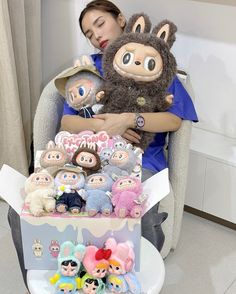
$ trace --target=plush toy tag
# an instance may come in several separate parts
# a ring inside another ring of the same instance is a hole
[[[72,134],[66,131],[61,131],[56,135],[55,139],[55,143],[57,144],[62,143],[69,157],[72,158],[73,155],[78,148],[82,141],[83,142],[92,143],[96,143],[98,147],[98,154],[100,153],[101,149],[106,148],[111,148],[113,145],[113,140],[109,138],[108,134],[104,131],[99,132],[95,134],[91,131],[84,131],[77,134]]]

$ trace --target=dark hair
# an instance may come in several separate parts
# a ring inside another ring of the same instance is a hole
[[[67,261],[63,261],[61,264],[61,265],[68,266],[69,264],[74,267],[78,265],[75,261],[69,260],[65,260]]]
[[[97,279],[94,279],[88,278],[84,281],[89,284],[95,283],[93,284],[96,286],[98,286],[99,285]]]
[[[82,27],[82,21],[84,17],[85,14],[89,11],[95,9],[95,10],[99,10],[104,12],[108,12],[116,19],[121,13],[120,9],[113,3],[111,1],[105,0],[94,0],[90,2],[86,5],[86,6],[82,11],[79,18],[79,23],[81,31],[84,33]]]

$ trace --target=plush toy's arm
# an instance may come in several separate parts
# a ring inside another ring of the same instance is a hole
[[[105,96],[105,92],[103,91],[99,91],[98,93],[97,91],[95,98],[96,96],[96,102],[100,102],[104,97]]]
[[[86,201],[88,196],[88,192],[84,189],[80,189],[78,192],[79,194],[82,198],[82,199]]]
[[[138,198],[133,201],[137,204],[142,204],[148,197],[148,195],[147,194],[143,194],[143,193],[139,195]]]
[[[31,202],[31,193],[28,193],[25,198],[25,202],[26,204],[30,204]]]
[[[56,285],[56,283],[60,278],[60,274],[58,273],[57,272],[54,276],[49,279],[50,283],[54,285],[55,283]]]
[[[79,277],[75,278],[75,279],[77,287],[77,289],[81,289],[82,287],[82,282],[81,284],[82,279]]]
[[[108,190],[105,194],[111,199],[112,199],[112,193],[109,191]]]

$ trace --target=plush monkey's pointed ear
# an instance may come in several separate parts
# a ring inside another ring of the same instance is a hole
[[[151,23],[149,17],[146,15],[142,13],[143,14],[134,14],[129,20],[125,29],[126,34],[127,33],[131,32],[136,33],[146,33],[150,32],[151,27]]]
[[[164,20],[155,27],[153,29],[152,34],[155,34],[158,38],[163,39],[168,45],[170,49],[176,39],[175,35],[177,28],[175,24],[167,20]]]

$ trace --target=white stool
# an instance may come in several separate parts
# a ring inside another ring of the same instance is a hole
[[[136,273],[138,278],[141,283],[142,289],[142,294],[158,294],[163,286],[165,274],[165,269],[163,260],[160,254],[156,249],[149,241],[142,237],[141,242],[141,263],[140,272]],[[55,270],[28,270],[27,275],[28,288],[31,294],[50,294],[54,293],[54,288],[49,282],[49,278],[55,274]]]

